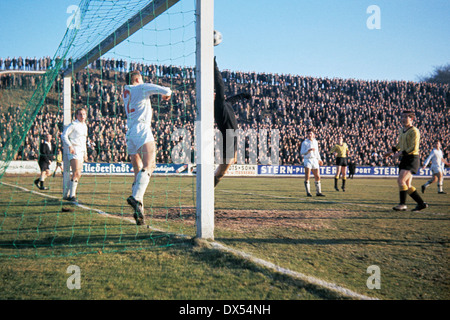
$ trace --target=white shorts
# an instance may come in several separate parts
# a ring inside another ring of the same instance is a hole
[[[305,168],[314,169],[319,169],[319,163],[317,158],[305,158],[304,161],[304,166]]]
[[[438,166],[433,166],[433,164],[430,168],[434,176],[434,174],[436,174],[443,173],[443,172],[442,168]]]
[[[79,147],[74,146],[75,152],[74,154],[73,154],[69,152],[68,157],[69,162],[73,159],[80,160],[78,161],[84,162],[85,157],[85,153],[84,149],[83,149]]]
[[[138,153],[139,148],[143,146],[145,143],[149,142],[154,141],[154,139],[151,128],[143,123],[139,123],[127,131],[126,139],[127,143],[127,151],[129,155],[133,155]]]

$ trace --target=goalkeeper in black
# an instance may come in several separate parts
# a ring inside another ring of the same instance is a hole
[[[40,146],[40,153],[38,161],[41,173],[39,179],[34,180],[34,184],[41,190],[48,190],[49,188],[44,186],[44,182],[46,178],[50,176],[51,172],[50,171],[50,165],[53,159],[52,144],[51,145],[52,137],[50,134],[45,134],[44,139]]]
[[[238,128],[237,120],[231,103],[239,99],[244,98],[249,99],[251,94],[241,93],[226,100],[225,93],[225,88],[221,72],[219,71],[215,57],[214,60],[214,86],[215,90],[214,99],[214,117],[218,128],[222,136],[221,152],[222,150],[222,160],[215,172],[214,180],[214,187],[218,184],[232,164],[236,163],[237,157],[237,137],[235,132]]]
[[[401,158],[399,166],[399,175],[397,180],[399,188],[400,203],[396,206],[392,208],[397,211],[404,211],[407,209],[406,202],[407,194],[417,203],[416,207],[411,211],[419,211],[428,207],[412,184],[413,174],[417,173],[420,166],[419,148],[420,140],[420,133],[418,129],[412,125],[416,115],[411,111],[404,111],[401,116],[401,120],[403,127],[400,129],[398,143],[396,146],[392,147],[392,151],[385,154],[384,156],[387,157],[393,154],[394,155],[394,159]]]

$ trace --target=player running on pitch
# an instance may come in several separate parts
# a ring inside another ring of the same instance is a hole
[[[431,165],[430,169],[431,169],[433,175],[431,179],[426,182],[421,188],[422,193],[424,193],[426,188],[432,183],[437,182],[438,190],[438,194],[447,194],[443,190],[443,183],[444,175],[443,173],[444,169],[444,165],[450,166],[450,163],[445,160],[443,156],[443,153],[441,149],[441,143],[438,139],[435,142],[435,147],[425,161],[423,167],[424,170],[431,160]]]
[[[124,86],[124,94],[123,92],[124,105],[127,117],[127,132],[126,137],[128,154],[130,155],[135,177],[132,187],[132,195],[127,198],[127,202],[134,210],[134,217],[138,225],[144,224],[144,211],[143,198],[152,173],[156,167],[156,148],[151,126],[152,114],[153,111],[150,100],[150,95],[161,95],[162,99],[166,101],[170,99],[172,92],[170,88],[148,83],[144,83],[142,76],[139,71],[131,71],[127,76],[127,83],[129,84]]]
[[[44,140],[41,144],[39,150],[40,154],[39,157],[38,162],[41,172],[39,179],[34,180],[34,184],[41,190],[48,190],[49,188],[44,186],[44,182],[47,177],[50,176],[50,164],[53,159],[52,146],[51,142],[53,137],[49,134],[44,134]]]

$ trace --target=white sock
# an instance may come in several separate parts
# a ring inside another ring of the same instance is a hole
[[[315,183],[316,191],[317,193],[321,193],[321,181],[316,181]]]
[[[133,189],[133,197],[142,204],[143,204],[143,199],[145,192],[150,180],[150,173],[144,170],[141,170],[138,174],[136,178],[135,185]]]
[[[74,197],[76,196],[76,192],[78,184],[78,181],[70,181],[70,197]]]
[[[67,197],[71,197],[72,184],[73,182],[71,179],[68,184],[68,186]]]
[[[305,183],[305,187],[306,191],[309,195],[310,191],[310,185],[309,181],[305,181],[304,185]]]
[[[443,184],[438,184],[438,192],[443,192]]]

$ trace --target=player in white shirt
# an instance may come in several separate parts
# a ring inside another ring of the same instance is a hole
[[[152,112],[153,112],[150,100],[150,96],[160,94],[163,100],[169,101],[172,93],[170,88],[148,83],[144,83],[142,76],[138,71],[132,71],[127,76],[127,83],[130,85],[125,85],[123,95],[124,105],[127,116],[127,133],[126,137],[128,154],[130,155],[135,177],[132,189],[132,195],[126,199],[128,203],[134,210],[134,217],[138,225],[144,224],[144,213],[143,198],[152,173],[156,167],[156,148],[151,128]]]
[[[87,115],[86,109],[82,108],[78,108],[75,115],[76,119],[63,130],[62,138],[65,148],[69,150],[68,157],[72,171],[72,175],[69,186],[67,195],[63,195],[65,200],[76,201],[76,194],[78,183],[81,177],[83,162],[87,160],[87,152],[86,143],[88,131],[86,123]]]
[[[315,178],[316,196],[324,196],[321,191],[321,185],[319,168],[323,163],[319,152],[318,143],[315,137],[315,132],[311,129],[307,129],[307,139],[302,142],[301,147],[301,154],[304,160],[305,178],[305,183],[304,181],[307,196],[312,196],[310,190],[310,183],[309,181],[311,170]]]
[[[421,187],[422,193],[424,193],[426,188],[432,183],[437,182],[438,190],[438,194],[447,194],[443,190],[443,179],[444,175],[443,173],[444,169],[444,165],[450,166],[450,163],[444,159],[440,141],[436,140],[435,143],[435,148],[431,152],[424,162],[423,169],[425,169],[431,160],[431,166],[430,168],[433,174],[432,178],[428,181]]]

